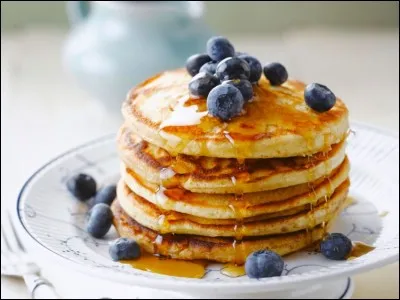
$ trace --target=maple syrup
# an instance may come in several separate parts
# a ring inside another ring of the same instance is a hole
[[[388,215],[390,213],[387,211],[382,211],[379,215],[379,217],[383,218],[384,217]]]
[[[235,200],[230,202],[229,206],[232,210],[236,219],[234,227],[235,234],[234,238],[235,238],[232,244],[233,249],[234,247],[235,253],[235,261],[244,261],[245,257],[245,254],[244,243],[242,243],[243,238],[243,234],[244,220],[242,211],[244,203],[243,202],[243,194],[235,194]]]
[[[124,260],[120,261],[120,263],[129,265],[137,269],[154,273],[166,275],[179,277],[196,278],[201,278],[205,275],[207,263],[206,261],[188,261],[166,258],[149,254],[149,253],[142,251],[142,255],[138,258],[133,260]]]
[[[347,260],[352,260],[362,256],[374,250],[376,248],[372,246],[364,243],[362,242],[353,242],[353,246],[351,251],[349,255],[348,256]]]
[[[189,96],[183,96],[178,101],[176,105],[171,112],[169,117],[160,124],[159,129],[161,130],[166,127],[175,126],[188,126],[200,124],[202,118],[208,114],[208,111],[203,111],[199,113],[197,105],[192,105],[186,106],[185,104],[191,100]]]
[[[357,204],[358,201],[353,197],[349,196],[346,199],[345,203],[345,207],[347,207]]]
[[[245,270],[244,265],[239,265],[228,263],[229,264],[225,264],[223,268],[221,270],[221,274],[225,275],[229,277],[233,277],[234,278],[243,276],[246,274]]]
[[[307,134],[302,136],[305,138],[308,151],[307,158],[307,179],[308,187],[311,189],[310,194],[312,197],[311,202],[309,206],[309,210],[307,214],[308,220],[306,231],[306,244],[309,245],[313,243],[312,231],[315,226],[316,221],[313,212],[314,206],[317,202],[317,196],[313,182],[315,179],[315,169],[314,171],[315,163],[314,158],[311,153],[314,144],[314,140],[313,136],[307,133]]]

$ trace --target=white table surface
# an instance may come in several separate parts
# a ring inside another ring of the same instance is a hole
[[[14,208],[17,193],[27,178],[45,162],[70,148],[108,133],[115,132],[120,122],[119,113],[111,114],[97,101],[78,88],[71,78],[63,70],[61,64],[61,50],[65,33],[57,30],[39,29],[32,29],[12,34],[2,34],[1,43],[1,197],[2,214],[6,206]],[[234,36],[230,37],[239,49],[257,55],[263,62],[275,60],[283,62],[287,67],[291,76],[308,82],[313,81],[324,83],[347,103],[352,119],[387,128],[398,132],[399,122],[399,31],[358,31],[300,30],[287,33],[281,36]],[[356,289],[353,298],[399,298],[399,263],[388,266],[355,276]],[[22,281],[1,277],[1,298],[26,298],[27,294]]]

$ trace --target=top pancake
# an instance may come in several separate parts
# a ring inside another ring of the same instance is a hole
[[[249,103],[245,104],[243,114],[227,122],[222,122],[217,118],[207,114],[206,99],[195,99],[190,96],[188,86],[191,76],[183,69],[161,73],[149,79],[130,91],[127,98],[122,107],[122,112],[129,128],[145,140],[167,150],[171,155],[184,154],[196,156],[203,156],[227,158],[262,158],[285,157],[308,155],[322,151],[343,140],[348,132],[348,110],[341,100],[337,99],[335,106],[328,112],[318,113],[309,108],[304,101],[303,93],[305,85],[299,81],[291,80],[278,87],[271,86],[265,77],[261,78],[258,85],[254,85],[254,97]]]

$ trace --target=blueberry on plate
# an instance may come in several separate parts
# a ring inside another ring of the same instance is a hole
[[[235,51],[233,46],[229,41],[229,40],[223,37],[219,36],[215,37],[213,37],[208,40],[206,45],[207,53],[212,60],[216,61],[220,61],[227,57],[231,57],[235,55]]]
[[[209,75],[214,75],[216,71],[216,68],[218,63],[216,62],[211,61],[202,65],[199,71],[199,73],[204,72],[211,74]]]
[[[266,250],[261,250],[251,253],[247,258],[245,264],[245,270],[248,277],[253,278],[263,278],[268,277],[281,276],[284,267],[284,263],[281,257],[276,253],[272,251]]]
[[[201,72],[199,73],[193,77],[189,83],[189,90],[191,94],[192,95],[196,97],[207,97],[210,91],[220,83],[218,79],[213,75],[208,74],[210,73]]]
[[[216,70],[216,75],[221,81],[233,79],[248,79],[250,75],[250,68],[247,62],[244,60],[238,57],[228,57],[218,63]]]
[[[80,173],[81,174],[77,174],[67,180],[67,187],[68,191],[74,195],[77,199],[81,201],[85,201],[89,199],[95,195],[97,186],[96,182],[92,176],[86,174]]]
[[[186,62],[186,68],[188,72],[191,76],[195,76],[198,72],[199,73],[200,68],[206,63],[211,61],[211,58],[206,54],[196,54],[189,57]]]
[[[320,243],[320,250],[323,255],[327,258],[333,260],[345,260],[350,253],[352,249],[352,243],[350,239],[346,236],[340,233],[331,233],[326,236]]]
[[[116,185],[108,185],[99,190],[96,194],[94,199],[94,203],[96,204],[103,203],[109,205],[112,203],[116,196]]]
[[[336,101],[336,97],[334,93],[330,89],[324,85],[316,83],[312,83],[307,85],[304,91],[304,98],[307,105],[314,110],[318,112],[324,112],[328,111],[335,105]]]
[[[222,84],[229,84],[234,86],[239,89],[244,99],[244,101],[246,101],[250,100],[253,96],[253,89],[252,85],[249,80],[243,79],[234,79],[232,80],[228,80],[223,82]]]
[[[126,238],[119,238],[112,243],[109,248],[109,253],[112,259],[115,261],[123,260],[128,259],[135,259],[140,257],[141,253],[140,247],[139,246],[136,242],[135,240]]]
[[[250,73],[249,80],[251,83],[255,83],[258,82],[262,74],[262,66],[258,59],[255,58],[255,57],[248,55],[239,55],[238,57],[246,61],[248,64],[250,68]]]
[[[96,238],[101,238],[106,235],[110,228],[111,228],[113,215],[109,206],[103,203],[99,203],[94,206],[89,212],[89,218],[86,227],[86,231],[92,236]]]
[[[286,69],[282,64],[276,62],[272,63],[271,63],[264,66],[263,70],[265,77],[269,80],[271,85],[276,86],[283,84],[288,78],[288,74]]]
[[[242,95],[239,89],[234,86],[230,84],[222,84],[212,89],[207,98],[207,106],[209,114],[210,114],[224,121],[226,121],[240,114],[242,110],[244,104],[244,100]]]

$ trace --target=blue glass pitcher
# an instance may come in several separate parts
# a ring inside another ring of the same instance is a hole
[[[82,87],[113,110],[119,113],[120,106],[130,88],[147,78],[159,72],[184,66],[187,57],[195,53],[204,52],[207,39],[212,35],[209,29],[202,19],[204,3],[196,1],[67,1],[67,11],[73,27],[66,41],[63,56],[65,66],[74,76]]]

